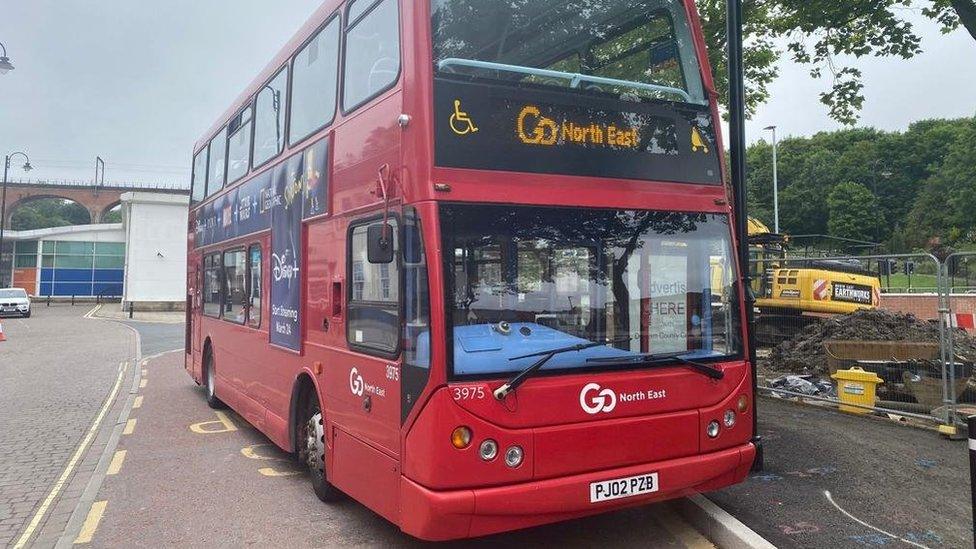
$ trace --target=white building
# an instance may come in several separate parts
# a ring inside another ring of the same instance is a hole
[[[185,304],[186,288],[187,223],[189,198],[185,196],[144,192],[131,192],[121,195],[126,245],[124,286],[122,298],[124,306],[133,303],[136,309],[179,309]]]

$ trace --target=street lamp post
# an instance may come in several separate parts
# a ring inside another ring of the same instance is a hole
[[[777,132],[777,126],[774,125],[764,128],[765,131],[771,131],[772,135],[773,187],[774,224],[774,234],[780,234],[779,219],[778,188],[778,168],[777,157],[778,151]]]
[[[12,158],[19,155],[24,157],[25,161],[23,168],[26,172],[32,169],[29,158],[25,153],[19,152],[15,152],[5,157],[3,178],[2,185],[2,191],[0,191],[0,268],[4,267],[2,259],[3,255],[5,225],[6,221],[6,198],[8,178],[8,174]],[[6,274],[6,268],[0,271],[0,282],[2,282]]]
[[[2,51],[2,54],[0,54],[0,75],[6,74],[11,71],[15,68],[8,57],[4,44],[0,43],[0,51]]]

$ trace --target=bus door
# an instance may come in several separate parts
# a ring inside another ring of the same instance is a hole
[[[400,310],[401,266],[399,219],[390,213],[385,223],[383,214],[353,222],[348,233],[348,251],[346,325],[347,344],[351,352],[339,367],[336,394],[334,420],[340,423],[334,433],[333,446],[332,481],[337,487],[386,516],[395,518],[399,473],[401,344]]]

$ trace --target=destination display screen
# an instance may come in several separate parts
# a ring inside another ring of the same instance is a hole
[[[707,106],[666,102],[648,103],[629,102],[540,89],[503,87],[437,78],[435,82],[436,144],[436,166],[450,167],[718,185],[722,184],[715,126]]]

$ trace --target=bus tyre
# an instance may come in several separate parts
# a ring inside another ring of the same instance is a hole
[[[212,350],[209,346],[205,352],[204,367],[204,381],[207,403],[211,409],[222,409],[227,407],[216,395],[215,388],[216,379],[215,372],[215,367]]]
[[[324,422],[320,407],[313,393],[304,415],[304,420],[300,426],[301,437],[300,442],[303,446],[299,453],[299,459],[308,468],[314,493],[322,502],[333,502],[339,499],[343,494],[328,481],[325,472],[325,439]]]

